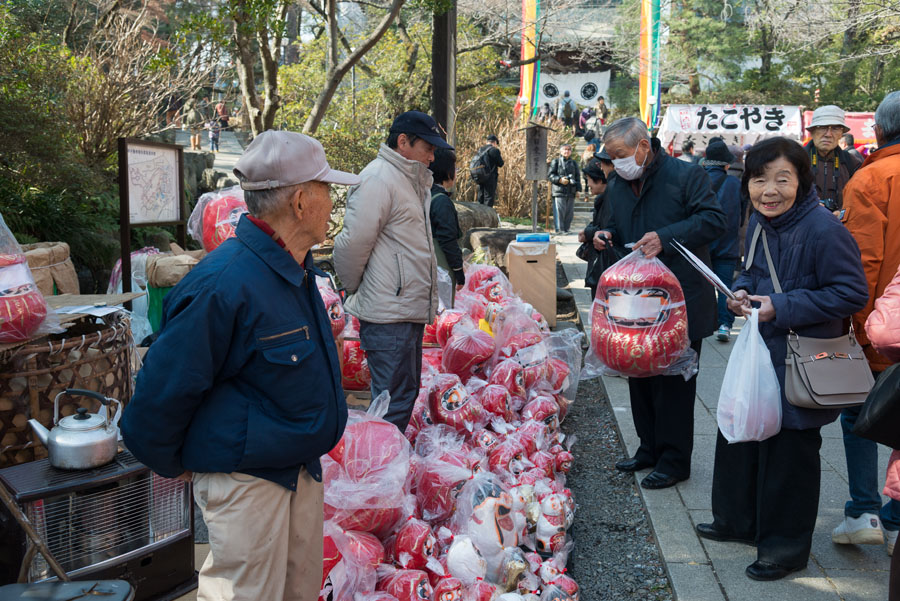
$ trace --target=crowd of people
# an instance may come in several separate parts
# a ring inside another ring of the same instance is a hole
[[[878,147],[862,162],[852,149],[844,112],[837,105],[817,108],[807,128],[811,140],[804,146],[784,137],[769,138],[742,148],[728,147],[722,139],[712,139],[701,159],[686,142],[679,161],[666,154],[639,119],[620,119],[603,133],[604,147],[583,167],[595,197],[592,223],[578,235],[588,267],[585,283],[595,291],[598,274],[631,243],[649,257],[658,256],[677,276],[685,292],[691,346],[700,355],[702,339],[716,332],[717,340],[728,341],[735,315],[747,316],[758,309],[759,329],[771,356],[781,388],[782,423],[779,433],[763,441],[731,443],[718,433],[712,489],[713,522],[696,525],[699,537],[755,545],[758,559],[745,570],[753,580],[775,580],[807,567],[819,502],[821,427],[841,418],[849,487],[844,520],[831,532],[834,544],[882,544],[893,557],[890,588],[891,601],[900,599],[900,563],[894,549],[900,529],[899,450],[894,450],[884,493],[891,499],[882,505],[882,482],[877,465],[877,443],[853,433],[862,405],[835,409],[794,406],[785,393],[789,342],[799,336],[822,340],[854,335],[876,379],[896,361],[900,330],[889,322],[899,314],[900,241],[900,90],[887,95],[876,110],[874,130]],[[662,376],[629,379],[631,406],[640,444],[636,454],[615,464],[618,470],[629,472],[653,468],[640,484],[649,489],[669,487],[690,476],[696,377]],[[713,291],[669,244],[675,239],[701,258],[733,292],[734,298]]]
[[[325,238],[332,207],[330,185],[351,185],[342,232],[335,238],[334,267],[348,294],[345,309],[359,319],[360,347],[367,352],[373,398],[388,390],[391,404],[384,418],[404,432],[410,421],[421,378],[423,331],[438,310],[438,264],[448,272],[457,291],[465,284],[458,219],[451,198],[457,174],[456,154],[433,118],[413,110],[397,116],[375,158],[357,175],[330,169],[320,142],[299,133],[269,130],[254,138],[235,167],[249,211],[237,225],[236,235],[210,254],[166,297],[160,334],[148,352],[120,429],[133,455],[162,476],[190,480],[210,533],[211,552],[200,572],[200,599],[317,599],[322,575],[323,486],[319,459],[340,441],[347,418],[338,359],[310,251]],[[711,140],[702,160],[672,158],[639,118],[623,118],[606,127],[593,155],[580,170],[567,143],[549,165],[556,231],[570,231],[575,196],[584,186],[595,198],[591,224],[578,234],[588,266],[586,284],[595,290],[600,273],[630,248],[659,259],[675,274],[684,292],[691,349],[700,355],[704,337],[728,341],[735,316],[759,310],[760,327],[784,392],[787,339],[795,333],[816,338],[841,337],[849,319],[876,376],[896,360],[900,336],[866,327],[871,313],[896,314],[900,307],[876,304],[893,285],[900,261],[900,91],[884,98],[874,116],[878,149],[863,162],[839,145],[847,129],[839,107],[822,107],[814,113],[807,147],[778,136],[744,148],[728,147],[722,139]],[[745,570],[755,580],[775,580],[807,566],[818,508],[820,428],[840,417],[848,466],[850,500],[832,538],[836,544],[885,544],[892,555],[900,524],[900,482],[888,483],[896,498],[882,506],[876,444],[852,433],[860,409],[805,409],[790,404],[782,391],[783,424],[778,434],[764,441],[729,444],[718,434],[712,490],[713,522],[696,525],[699,537],[755,545],[758,559]],[[651,468],[640,484],[647,489],[668,488],[690,477],[697,377],[660,375],[628,379],[631,407],[641,446],[614,466],[625,473]],[[492,206],[502,159],[497,138],[489,135],[480,151],[487,173],[478,200]],[[671,245],[676,240],[709,265],[734,292],[733,298],[721,297]],[[893,555],[891,601],[900,601],[900,554]],[[565,93],[557,115],[566,124],[576,123]],[[214,109],[218,121],[229,116],[224,105]]]

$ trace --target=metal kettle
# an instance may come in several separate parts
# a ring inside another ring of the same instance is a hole
[[[54,427],[49,431],[35,419],[28,420],[37,437],[48,449],[50,462],[53,467],[72,470],[96,468],[111,462],[117,453],[118,439],[118,423],[121,413],[121,402],[92,391],[77,389],[66,389],[54,398]],[[84,408],[78,408],[75,414],[59,419],[59,400],[63,395],[76,396],[87,396],[98,400],[106,407],[103,415],[90,413]],[[115,415],[109,419],[110,402],[117,404]]]

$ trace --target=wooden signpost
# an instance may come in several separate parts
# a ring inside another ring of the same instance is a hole
[[[131,228],[143,226],[176,226],[177,241],[184,248],[186,244],[186,213],[184,188],[183,148],[179,145],[166,144],[135,139],[118,138],[118,151],[120,208],[121,279],[123,293],[131,292],[131,278],[130,241]],[[125,307],[130,309],[129,302]]]
[[[538,212],[538,181],[546,180],[548,171],[547,158],[547,137],[549,128],[535,123],[531,123],[525,128],[526,136],[526,180],[532,182],[532,231],[537,232]]]

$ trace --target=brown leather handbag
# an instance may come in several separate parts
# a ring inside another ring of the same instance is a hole
[[[821,339],[801,336],[791,330],[787,337],[787,350],[785,380],[785,398],[794,406],[810,409],[835,409],[862,405],[874,385],[874,378],[862,348],[857,342],[851,325],[849,333],[836,338]],[[783,293],[775,270],[767,243],[766,234],[758,224],[752,239],[746,267],[751,266],[756,244],[761,231],[764,250],[775,293]]]

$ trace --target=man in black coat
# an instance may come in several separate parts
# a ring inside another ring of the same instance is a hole
[[[649,258],[658,257],[677,277],[683,289],[688,317],[688,330],[692,348],[700,355],[702,339],[712,334],[716,327],[716,300],[713,288],[672,246],[671,242],[677,240],[709,265],[710,257],[707,245],[720,237],[726,230],[726,217],[712,191],[709,178],[702,167],[675,159],[666,154],[656,138],[651,139],[644,123],[636,118],[624,118],[613,123],[604,134],[605,149],[613,160],[617,176],[610,179],[606,194],[613,211],[605,231],[616,246],[632,243]],[[645,488],[666,488],[690,477],[696,386],[696,375],[686,381],[681,375],[673,376],[660,375],[646,378],[628,378],[634,424],[641,443],[634,457],[616,463],[617,469],[628,472],[649,468],[654,469],[640,484]]]
[[[548,178],[552,184],[552,195],[554,203],[554,223],[556,232],[568,233],[574,216],[574,201],[577,193],[581,191],[581,179],[580,170],[577,163],[571,158],[572,148],[568,143],[560,146],[560,153],[549,165]]]
[[[487,177],[486,181],[478,186],[477,201],[493,208],[496,198],[496,193],[498,182],[499,172],[499,168],[505,166],[499,146],[499,140],[496,135],[487,135],[485,141],[488,143],[479,150],[479,153],[485,153],[485,161],[487,165]]]

